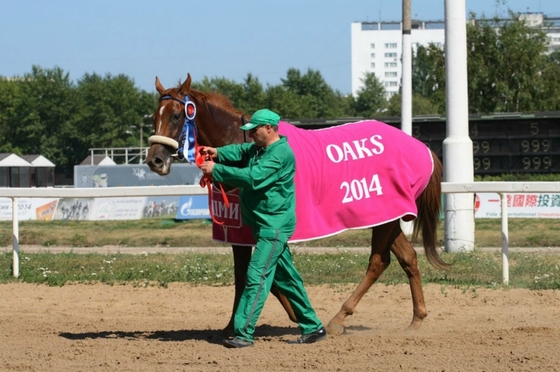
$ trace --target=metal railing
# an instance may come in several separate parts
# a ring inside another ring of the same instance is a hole
[[[560,182],[476,182],[470,183],[448,182],[442,182],[442,193],[497,193],[500,195],[501,209],[502,261],[502,282],[507,285],[509,282],[509,250],[507,194],[514,193],[560,193]]]
[[[89,148],[91,165],[96,165],[96,159],[99,159],[101,157],[108,157],[116,163],[119,164],[141,164],[145,163],[145,161],[149,147],[117,147],[113,148]]]
[[[17,198],[76,198],[85,197],[89,198],[104,197],[131,197],[154,196],[190,196],[206,194],[206,190],[197,185],[179,186],[152,186],[130,187],[92,188],[0,188],[0,196],[12,199],[13,243],[13,277],[19,277],[19,232]],[[508,240],[508,227],[507,194],[514,193],[560,193],[560,182],[480,182],[464,183],[442,182],[442,193],[499,193],[501,201],[501,218],[503,283],[507,285],[509,281]]]

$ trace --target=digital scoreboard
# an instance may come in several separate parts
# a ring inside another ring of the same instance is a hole
[[[506,173],[560,173],[560,117],[558,118],[531,118],[499,119],[489,118],[471,119],[469,123],[469,135],[473,145],[473,163],[475,175],[496,175]],[[413,123],[413,136],[424,142],[443,160],[443,154],[442,147],[446,132],[445,121],[425,121]]]
[[[525,115],[521,114],[472,115],[469,119],[469,136],[473,144],[473,162],[475,175],[496,175],[508,173],[560,173],[560,112],[545,113]],[[446,122],[444,117],[414,117],[412,125],[412,136],[422,141],[437,154],[443,162],[443,144],[446,134]],[[344,118],[335,120],[313,119],[297,121],[289,121],[297,126],[308,129],[317,129],[362,120],[361,118]],[[400,128],[400,118],[377,118],[375,119]]]

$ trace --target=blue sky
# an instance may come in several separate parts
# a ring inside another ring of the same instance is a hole
[[[0,76],[20,76],[31,71],[32,64],[48,69],[58,66],[68,73],[73,81],[77,81],[86,73],[109,74],[114,75],[122,73],[133,79],[139,88],[150,92],[155,91],[154,80],[157,75],[165,87],[173,86],[190,73],[196,82],[205,77],[222,77],[240,82],[251,72],[263,84],[279,85],[289,68],[296,68],[305,73],[309,68],[320,71],[328,84],[343,93],[351,93],[351,78],[350,23],[358,21],[398,21],[402,18],[401,0],[284,0],[280,1],[252,0],[159,0],[103,0],[89,1],[67,0],[0,0]],[[553,0],[465,0],[467,13],[506,16],[508,8],[518,12],[542,12],[549,16],[560,17],[560,2]],[[426,20],[443,20],[445,0],[412,0],[412,18]]]

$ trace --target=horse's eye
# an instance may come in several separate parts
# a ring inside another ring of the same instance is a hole
[[[173,116],[173,120],[176,121],[178,121],[180,119],[181,115],[180,113],[175,113]]]

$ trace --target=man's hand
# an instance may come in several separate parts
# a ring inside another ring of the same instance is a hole
[[[207,160],[207,156],[209,159],[216,160],[218,155],[218,151],[216,148],[205,146],[200,146],[199,149],[200,154],[204,156]]]
[[[215,162],[211,160],[207,160],[205,161],[204,161],[200,167],[200,168],[205,176],[211,176],[212,174],[213,168],[215,164]]]

